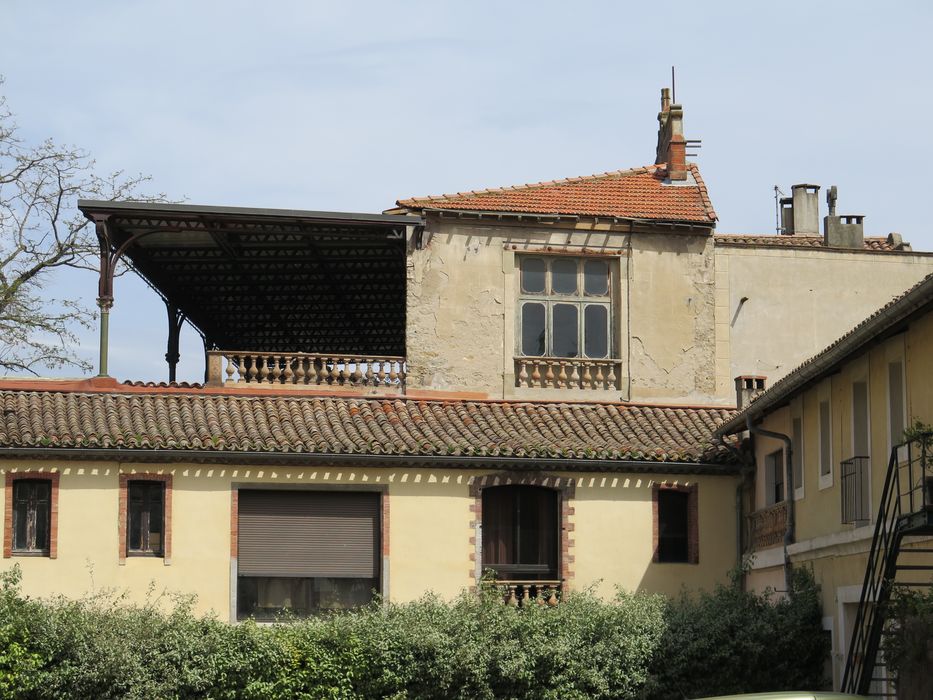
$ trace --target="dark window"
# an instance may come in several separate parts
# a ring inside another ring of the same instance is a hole
[[[785,500],[784,489],[784,466],[783,450],[778,450],[766,455],[765,460],[766,494],[765,494],[766,506],[772,506]]]
[[[551,489],[527,486],[500,486],[483,489],[482,521],[483,533],[482,551],[483,569],[494,569],[501,580],[557,580],[557,551],[559,539],[558,508],[558,493]]]
[[[127,544],[128,554],[162,556],[164,551],[164,498],[165,488],[163,482],[141,481],[129,481],[128,486],[128,533]]]
[[[51,482],[47,480],[38,480],[23,479],[13,482],[13,535],[12,550],[17,553],[38,554],[49,554],[50,549],[51,501]]]
[[[658,562],[689,562],[689,505],[690,493],[671,489],[663,489],[658,492]]]

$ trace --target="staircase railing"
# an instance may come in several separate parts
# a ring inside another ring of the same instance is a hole
[[[869,692],[880,644],[886,608],[897,571],[897,560],[901,541],[903,537],[902,519],[923,508],[924,504],[925,468],[928,462],[929,434],[894,447],[891,452],[859,603],[842,681],[841,691],[865,695]],[[906,456],[906,460],[900,460],[901,455]]]

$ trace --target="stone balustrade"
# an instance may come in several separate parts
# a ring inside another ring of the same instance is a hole
[[[503,603],[515,607],[528,605],[533,602],[539,605],[555,606],[559,603],[561,588],[561,580],[505,580],[503,581],[495,581],[494,585],[503,593]]]
[[[755,511],[748,516],[748,529],[750,550],[755,551],[779,545],[783,542],[787,523],[787,505],[786,500],[766,508]]]
[[[212,386],[246,385],[269,386],[329,386],[355,388],[379,387],[391,389],[404,389],[407,367],[405,357],[367,355],[363,356],[308,353],[264,353],[218,350],[207,352],[207,383]]]
[[[598,390],[618,390],[621,377],[621,361],[617,359],[521,357],[515,359],[515,375],[517,387]]]

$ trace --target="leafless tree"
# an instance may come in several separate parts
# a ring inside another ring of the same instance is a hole
[[[18,137],[16,124],[4,97],[0,96],[0,372],[38,374],[37,369],[70,366],[83,370],[90,370],[90,365],[75,354],[76,331],[79,326],[89,327],[95,316],[94,312],[74,299],[55,298],[50,292],[54,272],[63,267],[94,269],[99,251],[92,226],[76,208],[77,198],[165,201],[163,196],[141,197],[136,190],[149,178],[116,172],[101,177],[94,172],[94,162],[85,151],[71,146],[63,146],[49,139],[37,144],[27,144]]]

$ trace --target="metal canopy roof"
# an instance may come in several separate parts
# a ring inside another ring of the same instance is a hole
[[[423,223],[419,217],[391,215],[80,200],[77,207],[98,225],[98,232],[112,253],[125,247],[125,255],[144,279],[203,333],[208,345],[223,349],[268,352],[312,352],[405,355],[405,261],[406,227]]]

